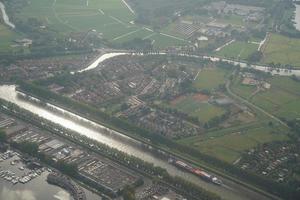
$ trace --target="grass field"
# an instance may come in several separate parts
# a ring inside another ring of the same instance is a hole
[[[218,17],[217,22],[221,23],[225,23],[229,24],[233,26],[244,26],[245,24],[244,20],[243,22],[243,17],[236,15],[229,15],[231,16],[227,16],[223,18],[219,18]]]
[[[272,88],[266,92],[260,93],[251,100],[256,104],[260,106],[279,117],[284,117],[288,119],[299,118],[300,116],[300,83],[292,80],[292,79],[285,77],[275,77],[270,80]]]
[[[173,45],[182,44],[182,41],[178,41],[177,39],[159,34],[153,34],[153,32],[145,27],[132,23],[136,17],[121,0],[31,0],[29,5],[23,8],[21,12],[17,13],[17,17],[22,19],[31,18],[31,17],[40,19],[44,24],[53,28],[63,33],[78,32],[86,32],[93,29],[102,35],[103,38],[112,42],[121,43],[126,42],[135,38],[147,38],[155,40],[157,44],[156,47],[165,47],[165,45]]]
[[[288,119],[299,118],[300,116],[300,82],[295,81],[288,77],[273,77],[266,80],[272,84],[271,89],[266,91],[262,91],[257,94],[250,99],[253,103],[259,106],[269,112],[279,117],[283,117]],[[248,99],[255,90],[255,87],[241,85],[240,82],[236,82],[232,88],[234,92],[247,99]]]
[[[300,56],[299,58],[300,52],[300,39],[288,38],[288,37],[276,34],[272,34],[268,43],[265,49],[264,54],[263,62],[267,64],[270,63],[274,63],[289,64],[295,67],[300,67]]]
[[[211,104],[206,101],[202,101],[197,99],[192,95],[187,95],[189,96],[184,96],[180,98],[172,103],[171,104],[172,107],[182,112],[190,115],[191,116],[196,117],[202,122],[206,122],[213,118],[214,117],[219,116],[225,113],[224,109]]]
[[[13,44],[13,40],[18,39],[19,37],[17,34],[12,31],[6,26],[2,24],[0,24],[0,53],[6,52],[10,52],[18,50],[20,48],[12,48],[11,45]]]
[[[250,43],[244,42],[236,41],[220,50],[221,51],[216,52],[217,55],[223,57],[233,59],[239,59],[244,60],[248,58],[249,56],[250,55],[256,51],[257,51],[259,45],[257,44]]]
[[[228,71],[224,69],[218,68],[203,68],[199,73],[194,82],[194,87],[201,90],[205,89],[210,90],[217,88],[219,85],[224,84],[225,84],[226,78],[227,73],[228,75]]]
[[[198,136],[185,139],[179,141],[180,143],[185,144],[191,146],[195,148],[203,153],[213,156],[220,159],[231,163],[238,159],[244,151],[248,150],[257,146],[257,145],[272,141],[277,141],[284,140],[288,139],[287,135],[283,134],[285,132],[275,127],[268,127],[266,124],[262,123],[260,124],[254,124],[249,127],[237,127],[234,129],[228,129],[211,132],[208,133],[203,136]]]

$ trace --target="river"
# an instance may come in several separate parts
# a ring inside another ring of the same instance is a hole
[[[296,4],[295,3],[296,8],[295,13],[295,19],[294,20],[296,29],[300,31],[300,5]]]
[[[300,76],[300,69],[294,69],[290,70],[282,68],[273,69],[270,67],[262,65],[248,65],[248,64],[244,62],[240,62],[228,59],[212,56],[203,56],[195,55],[181,54],[179,53],[174,55],[180,56],[194,58],[205,59],[209,60],[213,62],[219,62],[221,61],[229,63],[234,65],[239,66],[242,68],[250,68],[268,73],[270,73],[273,75],[286,76],[290,76],[294,75],[296,76]],[[137,55],[141,56],[145,54],[131,53],[127,53],[121,52],[123,53],[107,53],[100,56],[91,63],[86,67],[85,68],[78,71],[77,72],[79,73],[91,70],[96,68],[100,66],[101,62],[103,62],[111,58],[123,55]],[[161,53],[153,54],[154,55],[167,55],[167,53],[163,52],[159,52]],[[73,71],[72,74],[74,74]]]
[[[63,109],[59,109],[64,112],[64,114],[60,112],[54,112],[49,109],[49,106],[54,107],[52,104],[45,107],[41,107],[23,99],[18,98],[14,85],[4,85],[0,87],[0,98],[16,104],[21,107],[48,120],[56,123],[64,127],[102,143],[104,143],[111,147],[113,147],[128,154],[133,155],[141,159],[152,163],[156,166],[159,166],[166,169],[172,175],[179,176],[192,182],[208,190],[216,193],[225,199],[236,200],[243,200],[258,199],[263,200],[269,199],[244,187],[229,180],[221,178],[224,183],[224,186],[217,186],[206,182],[191,174],[183,172],[172,165],[168,163],[166,159],[161,159],[153,155],[150,150],[146,149],[142,143],[123,135],[122,134],[104,127]],[[78,123],[84,119],[85,123]],[[71,116],[73,117],[66,117],[66,115]],[[95,127],[98,127],[96,131]]]
[[[0,8],[2,15],[3,20],[5,24],[14,29],[15,27],[15,25],[11,22],[10,21],[5,9],[5,5],[1,2],[0,3]]]

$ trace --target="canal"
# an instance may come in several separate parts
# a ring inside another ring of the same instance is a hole
[[[221,178],[225,185],[217,186],[204,181],[193,175],[182,171],[168,163],[166,159],[161,159],[151,153],[151,151],[146,149],[142,143],[121,134],[113,130],[111,130],[99,124],[97,124],[68,111],[58,108],[62,112],[53,111],[53,105],[48,104],[47,106],[41,107],[31,102],[18,98],[17,92],[14,85],[2,85],[0,88],[0,98],[16,104],[22,108],[27,110],[39,116],[73,131],[102,143],[131,155],[135,156],[143,160],[154,164],[155,166],[159,166],[166,169],[172,176],[179,176],[196,184],[205,189],[215,193],[221,196],[225,199],[236,200],[242,200],[258,199],[263,200],[268,198],[231,181]],[[83,121],[86,123],[81,123]]]

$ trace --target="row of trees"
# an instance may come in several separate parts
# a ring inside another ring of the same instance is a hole
[[[44,119],[25,110],[24,110],[13,104],[0,100],[0,104],[4,104],[8,109],[12,111],[10,113],[41,128],[42,128],[67,139],[90,150],[109,158],[115,161],[132,169],[148,176],[155,177],[159,177],[159,180],[175,188],[193,199],[198,199],[198,197],[204,200],[217,200],[221,198],[191,183],[187,182],[182,179],[178,177],[173,177],[169,175],[165,169],[155,166],[151,163],[146,162],[136,157],[128,155],[126,153],[119,151],[104,144],[99,143],[93,140],[79,134],[66,129]],[[60,163],[54,163],[49,157],[42,154],[37,154],[36,151],[32,151],[31,149],[36,149],[35,147],[31,147],[26,150],[22,150],[38,157],[43,161],[57,168],[71,176],[75,175],[68,172],[72,166],[66,166],[62,168]],[[99,190],[105,192],[109,195],[109,191],[105,191],[93,183],[89,181],[78,175],[74,176],[78,178],[86,183]],[[140,180],[134,185],[136,186],[142,184]],[[20,148],[19,145],[15,147]],[[25,146],[28,147],[27,143]]]
[[[20,82],[20,88],[26,92],[30,93],[49,101],[61,104],[62,105],[69,109],[75,110],[76,112],[83,113],[88,113],[90,117],[97,121],[106,123],[111,128],[115,128],[120,129],[124,132],[131,135],[138,136],[149,139],[153,145],[161,145],[169,147],[170,149],[174,149],[192,157],[200,159],[205,162],[212,166],[215,166],[218,170],[262,188],[269,192],[288,199],[295,199],[296,197],[300,197],[300,192],[295,190],[295,188],[291,188],[286,185],[278,183],[259,175],[243,170],[228,163],[217,159],[213,157],[204,154],[195,149],[175,142],[163,136],[156,134],[144,129],[135,126],[131,124],[124,120],[116,118],[98,110],[90,107],[87,105],[76,102],[70,99],[50,92],[33,84],[24,82]]]

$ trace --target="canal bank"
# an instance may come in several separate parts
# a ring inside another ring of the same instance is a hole
[[[300,31],[300,4],[295,4],[296,9],[295,12],[294,24],[296,29],[299,31]]]
[[[139,144],[133,145],[130,143],[119,141],[114,136],[116,133],[107,134],[100,131],[91,130],[90,127],[78,124],[75,120],[66,119],[61,115],[52,112],[48,110],[44,107],[42,108],[29,102],[24,101],[17,98],[16,92],[14,86],[2,86],[0,89],[1,98],[14,103],[25,109],[30,111],[37,115],[60,125],[71,130],[100,142],[124,152],[130,155],[133,155],[145,161],[152,163],[156,166],[159,166],[166,169],[171,175],[175,176],[179,176],[196,184],[210,191],[218,194],[226,199],[268,199],[268,198],[257,193],[231,181],[227,180],[224,181],[225,185],[224,187],[219,187],[201,180],[197,177],[190,174],[184,172],[171,165],[165,160],[160,159],[155,156],[141,145],[139,148]]]
[[[5,24],[11,28],[14,29],[15,27],[15,26],[10,20],[6,12],[6,9],[4,4],[0,1],[0,12],[1,10],[0,14],[2,15],[2,18]]]

